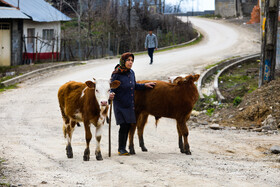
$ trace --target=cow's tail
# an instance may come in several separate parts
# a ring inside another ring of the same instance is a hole
[[[156,127],[157,127],[159,120],[161,117],[155,116],[155,123]]]

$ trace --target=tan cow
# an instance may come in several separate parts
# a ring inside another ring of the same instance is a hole
[[[76,82],[72,81],[65,84],[60,87],[58,93],[58,98],[62,116],[64,122],[63,126],[63,130],[64,136],[67,140],[66,153],[68,158],[73,158],[73,154],[71,144],[72,135],[76,124],[79,122],[83,122],[84,123],[86,143],[86,148],[84,152],[83,160],[88,161],[90,157],[90,151],[89,146],[92,136],[90,128],[90,124],[93,124],[96,128],[96,132],[95,137],[97,142],[95,154],[97,160],[103,160],[101,153],[100,147],[100,143],[103,125],[107,116],[108,106],[108,101],[111,88],[116,88],[120,85],[120,81],[113,81],[111,84],[109,80],[99,79],[94,82],[90,81],[86,81],[86,83]]]
[[[179,137],[179,147],[181,152],[190,155],[191,153],[189,146],[188,139],[189,132],[186,123],[190,116],[194,105],[199,97],[198,91],[196,86],[193,82],[197,81],[200,75],[196,74],[197,75],[189,75],[185,77],[181,77],[176,80],[176,83],[172,83],[161,81],[151,81],[156,83],[155,89],[137,90],[135,93],[135,111],[137,124],[132,125],[129,134],[129,144],[130,154],[135,154],[133,139],[136,127],[137,125],[137,129],[140,147],[141,147],[142,151],[147,151],[147,150],[144,144],[143,134],[145,125],[149,114],[155,116],[156,121],[161,117],[165,117],[169,118],[176,119],[177,125],[177,129]],[[146,80],[142,81],[138,81],[138,83],[142,83],[151,82],[150,80]],[[183,144],[182,136],[185,139]]]

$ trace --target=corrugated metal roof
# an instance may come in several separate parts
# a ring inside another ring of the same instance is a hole
[[[31,18],[27,16],[23,13],[17,9],[16,8],[4,7],[0,7],[0,19],[31,19]]]
[[[48,3],[43,0],[19,0],[19,6],[20,11],[31,17],[33,21],[42,22],[64,21],[68,21],[72,19],[68,17],[64,14],[58,10],[56,9]],[[18,5],[18,0],[0,0],[1,2],[10,4],[11,5],[15,7],[17,7]]]

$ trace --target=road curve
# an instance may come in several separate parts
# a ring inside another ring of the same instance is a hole
[[[256,150],[250,149],[248,142],[252,141],[253,143],[279,141],[279,137],[272,136],[266,137],[265,141],[252,134],[248,137],[246,133],[226,131],[222,132],[216,132],[198,128],[190,131],[190,145],[193,152],[192,157],[180,153],[177,144],[177,134],[174,120],[165,119],[161,120],[158,128],[154,128],[153,119],[149,119],[149,123],[145,132],[145,138],[149,153],[143,153],[136,147],[136,156],[124,157],[119,157],[116,152],[117,146],[117,134],[118,128],[112,119],[112,157],[108,158],[108,138],[107,134],[108,126],[105,126],[101,144],[104,161],[96,162],[94,155],[94,139],[91,144],[91,159],[88,163],[81,160],[85,148],[84,131],[83,127],[76,129],[73,136],[73,145],[74,159],[67,159],[65,152],[65,142],[62,132],[62,120],[58,106],[57,95],[58,88],[68,80],[85,81],[94,78],[105,77],[109,78],[114,66],[118,63],[118,59],[107,60],[103,59],[90,61],[85,65],[55,71],[22,84],[18,89],[8,91],[0,94],[0,122],[1,126],[0,135],[0,157],[7,159],[6,172],[11,183],[27,186],[46,184],[50,186],[183,186],[187,185],[192,186],[233,186],[237,185],[252,186],[256,184],[260,186],[273,186],[277,177],[277,168],[263,168],[264,163],[273,165],[268,161],[260,163],[260,168],[253,158],[260,157],[261,153]],[[140,55],[136,57],[133,69],[136,73],[137,79],[165,79],[171,75],[194,72],[200,72],[205,64],[213,63],[227,57],[256,52],[255,43],[251,33],[245,29],[234,25],[222,24],[218,21],[192,18],[192,22],[205,36],[204,40],[197,45],[164,52],[156,53],[153,65],[149,65],[149,59],[147,55]],[[245,179],[242,172],[249,168],[255,175]],[[233,152],[237,158],[227,156]],[[252,154],[247,162],[247,154]]]

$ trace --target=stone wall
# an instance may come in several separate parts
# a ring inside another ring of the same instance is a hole
[[[257,1],[254,1],[250,2],[242,3],[242,7],[243,15],[249,16],[250,14],[251,16],[251,13],[255,5],[256,6],[257,5]]]
[[[223,17],[232,17],[236,16],[236,0],[215,0],[215,15],[219,15]]]

